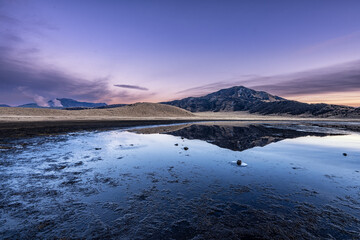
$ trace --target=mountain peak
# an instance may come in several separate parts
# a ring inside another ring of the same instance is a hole
[[[277,102],[287,100],[285,99],[262,91],[258,91],[242,86],[236,86],[220,90],[201,97],[194,97],[186,98],[181,100],[177,100],[170,102],[165,102],[168,104],[180,107],[194,112],[209,111],[247,111],[251,110],[251,107],[264,103]]]
[[[265,101],[270,102],[286,100],[286,99],[273,95],[263,91],[258,91],[242,86],[236,86],[228,88],[219,90],[219,91],[206,95],[209,96],[209,95],[216,96],[225,96],[233,98],[242,98],[243,100],[254,101],[258,100],[261,101]]]
[[[201,97],[190,97],[183,99],[164,103],[182,108],[194,112],[215,111],[213,112],[226,111],[247,111],[251,113],[268,114],[286,114],[295,115],[318,116],[322,116],[326,117],[331,116],[358,116],[360,111],[360,110],[351,107],[323,104],[309,104],[285,99],[281,97],[262,91],[258,91],[242,86],[234,86],[211,93]]]

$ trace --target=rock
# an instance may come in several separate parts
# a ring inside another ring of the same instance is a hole
[[[175,143],[177,144],[173,144],[176,146],[178,146],[178,143]]]
[[[189,148],[188,147],[184,147],[184,149],[186,152]]]
[[[95,150],[101,150],[103,148],[95,148]]]
[[[243,160],[237,160],[236,163],[237,165],[242,167],[246,167],[248,165],[245,163],[241,161]],[[234,162],[235,162],[235,161],[234,160]]]
[[[343,156],[347,156],[347,153],[343,153]]]

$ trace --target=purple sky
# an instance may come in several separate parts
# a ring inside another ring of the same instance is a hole
[[[26,0],[0,0],[0,103],[15,105],[36,101],[44,106],[49,99],[66,97],[84,101],[115,103],[128,103],[140,101],[161,101],[177,99],[193,95],[197,96],[235,85],[242,85],[292,99],[308,102],[324,102],[360,106],[360,0],[313,0],[295,1],[283,0],[213,1],[209,0],[173,1],[133,0],[129,1],[113,0],[96,1],[86,0]]]

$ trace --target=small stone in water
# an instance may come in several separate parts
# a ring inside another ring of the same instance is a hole
[[[101,150],[101,148],[95,148],[95,150]]]
[[[188,147],[184,147],[184,149],[186,152],[189,148]]]
[[[343,153],[343,156],[347,156],[347,153]]]
[[[242,167],[246,167],[248,165],[245,163],[241,161],[243,160],[237,160],[236,163],[237,165]],[[235,161],[234,160],[234,162],[235,162]]]

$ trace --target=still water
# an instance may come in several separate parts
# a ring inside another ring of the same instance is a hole
[[[0,238],[21,239],[52,238],[177,239],[236,239],[240,238],[265,239],[315,239],[360,239],[360,134],[353,132],[335,130],[330,128],[288,124],[228,123],[205,123],[87,132],[2,141],[0,156]],[[247,163],[246,167],[236,164],[237,160]]]

